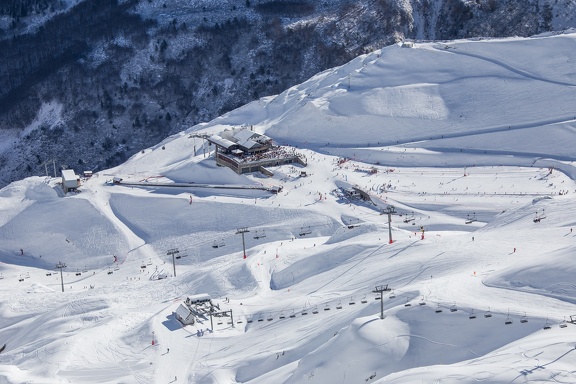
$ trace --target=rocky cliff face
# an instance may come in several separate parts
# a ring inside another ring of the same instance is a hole
[[[123,0],[94,1],[82,0],[15,0],[0,4],[0,172],[0,186],[27,176],[53,172],[54,165],[83,170],[96,170],[116,165],[139,150],[157,143],[167,136],[197,123],[208,120],[260,97],[278,93],[324,69],[342,64],[362,53],[406,39],[441,40],[478,37],[525,36],[574,27],[576,0],[560,2],[513,0],[341,0],[327,1],[199,0],[195,1]]]

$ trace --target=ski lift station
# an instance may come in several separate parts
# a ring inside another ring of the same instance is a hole
[[[175,316],[179,322],[180,321],[183,325],[191,325],[195,323],[195,317],[190,308],[184,305],[185,304],[180,304],[175,312]]]
[[[199,294],[193,296],[187,297],[184,303],[180,304],[174,314],[177,320],[181,322],[184,326],[194,324],[196,316],[203,312],[200,308],[206,304],[211,305],[211,299],[210,295],[206,294]]]
[[[351,186],[349,187],[341,187],[341,189],[345,195],[349,198],[360,199],[364,201],[371,201],[370,195],[369,192],[365,191],[360,188],[356,186]]]
[[[71,191],[75,191],[80,185],[80,179],[78,175],[77,176],[73,169],[64,169],[66,170],[62,170],[62,187],[64,191],[64,193],[67,193]]]
[[[211,298],[209,294],[200,294],[192,296],[186,298],[185,304],[191,305],[207,303],[211,302]]]

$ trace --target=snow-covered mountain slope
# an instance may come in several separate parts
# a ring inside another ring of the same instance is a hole
[[[114,0],[103,2],[80,0],[23,0],[0,3],[0,187],[30,175],[49,174],[48,165],[78,166],[95,172],[121,164],[131,156],[175,133],[214,118],[260,97],[277,94],[323,70],[340,65],[359,55],[402,41],[443,41],[463,38],[529,36],[576,27],[576,1],[512,0],[333,0],[325,1],[259,0]],[[416,114],[443,113],[433,98],[427,107]],[[403,108],[402,114],[414,114],[411,110]],[[401,103],[401,94],[396,94],[394,99]]]
[[[574,143],[576,106],[575,33],[539,37],[418,44],[412,48],[393,46],[362,56],[343,66],[326,71],[277,96],[259,100],[172,137],[131,157],[126,163],[84,179],[78,193],[63,193],[57,179],[33,177],[0,189],[0,347],[0,376],[4,382],[81,383],[375,383],[560,381],[576,382],[573,364],[576,325],[569,322],[576,311],[574,250],[576,246]],[[201,136],[246,127],[265,135],[305,156],[308,164],[271,167],[271,178],[258,173],[239,175],[215,164],[213,149]],[[173,313],[188,296],[208,292],[222,311],[234,317],[205,317],[183,328]],[[256,189],[225,189],[236,186],[283,186],[279,194]],[[344,194],[352,186],[365,192],[366,201]],[[112,184],[113,177],[145,185]],[[189,184],[182,187],[155,185],[159,182]],[[387,209],[394,206],[389,233]],[[61,282],[57,264],[65,263]]]

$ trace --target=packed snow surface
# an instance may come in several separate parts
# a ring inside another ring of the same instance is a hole
[[[277,96],[261,99],[205,124],[195,126],[135,155],[122,165],[82,179],[78,192],[63,193],[59,179],[41,175],[16,182],[0,190],[0,348],[0,383],[329,383],[576,383],[576,282],[576,186],[576,138],[576,33],[534,37],[416,44],[411,49],[396,45],[359,57],[343,66],[323,72]],[[293,164],[270,167],[271,178],[259,173],[239,175],[214,163],[214,147],[202,137],[245,128],[266,135],[305,158],[308,166]],[[194,324],[183,326],[174,314],[187,297],[208,293],[221,316],[199,316]],[[257,188],[281,186],[280,194]]]

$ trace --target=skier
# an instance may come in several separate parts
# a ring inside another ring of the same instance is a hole
[[[23,249],[20,249],[21,255],[23,255]]]
[[[514,254],[516,252],[516,248],[514,246],[513,251]]]

